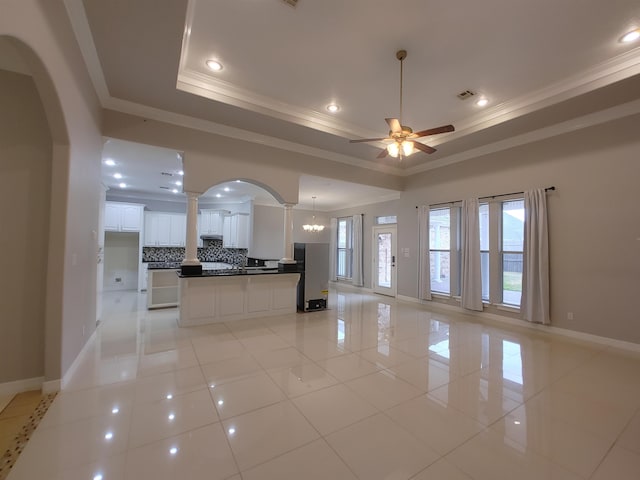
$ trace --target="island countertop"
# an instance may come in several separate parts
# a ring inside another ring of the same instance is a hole
[[[178,271],[178,276],[181,278],[190,278],[228,276],[264,275],[276,275],[290,273],[299,273],[297,272],[288,272],[280,271],[276,268],[263,268],[265,267],[253,268],[249,267],[245,269],[233,269],[203,270],[201,274],[183,274]]]

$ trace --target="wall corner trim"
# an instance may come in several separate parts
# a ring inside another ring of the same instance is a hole
[[[51,381],[46,383],[52,383],[57,382],[59,383],[58,388],[60,390],[64,390],[69,384],[71,379],[82,363],[90,348],[95,341],[96,337],[97,328],[96,328],[83,347],[67,371],[66,371],[61,380]]]
[[[40,389],[43,385],[44,377],[34,377],[32,378],[24,379],[10,382],[0,383],[0,395],[12,395],[28,391]]]

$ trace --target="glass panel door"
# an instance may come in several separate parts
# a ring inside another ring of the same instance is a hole
[[[380,226],[373,229],[373,292],[396,297],[396,244],[395,240],[396,236],[396,226]]]

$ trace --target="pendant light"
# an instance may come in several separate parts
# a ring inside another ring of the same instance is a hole
[[[312,196],[313,204],[313,209],[312,224],[307,224],[302,226],[305,232],[318,233],[324,230],[324,225],[322,225],[316,224],[315,215],[315,202],[316,196]]]

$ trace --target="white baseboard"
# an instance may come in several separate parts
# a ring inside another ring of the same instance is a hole
[[[545,333],[562,336],[574,339],[634,352],[640,352],[640,344],[620,340],[582,332],[560,328],[550,325],[545,325],[533,323],[518,319],[493,313],[472,311],[453,305],[443,303],[421,300],[413,297],[397,295],[397,300],[410,303],[419,304],[434,310],[443,310],[471,316],[478,318],[507,324],[511,326],[522,327]]]
[[[37,390],[41,389],[43,385],[44,377],[35,377],[33,378],[25,379],[9,382],[4,383],[0,383],[0,395],[12,395],[28,391]]]
[[[67,387],[72,377],[79,367],[84,359],[90,347],[95,341],[96,336],[97,328],[96,328],[79,353],[68,369],[63,376],[62,379],[56,382],[59,382],[58,389],[63,390]]]
[[[42,392],[43,394],[47,394],[60,391],[61,389],[61,382],[58,378],[58,380],[47,381],[43,382],[42,387]]]

